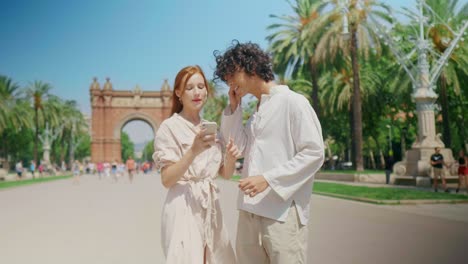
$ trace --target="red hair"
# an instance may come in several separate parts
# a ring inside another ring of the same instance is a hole
[[[184,93],[188,81],[192,76],[196,74],[200,74],[204,79],[205,89],[207,89],[207,96],[211,96],[211,90],[202,69],[197,65],[193,66],[189,66],[185,67],[179,71],[175,79],[174,88],[172,98],[172,106],[171,115],[175,113],[179,113],[182,111],[183,107],[182,103],[179,101],[179,97],[177,96],[176,91],[179,90],[181,95]]]

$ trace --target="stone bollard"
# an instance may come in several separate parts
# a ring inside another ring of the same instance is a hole
[[[7,171],[5,169],[1,169],[0,167],[0,181],[5,181],[6,179]]]
[[[421,187],[431,187],[431,178],[429,177],[419,176],[417,177],[416,178],[416,186]]]

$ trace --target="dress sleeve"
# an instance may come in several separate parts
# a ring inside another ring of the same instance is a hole
[[[161,169],[176,162],[180,159],[179,152],[180,152],[174,136],[171,132],[169,128],[163,124],[158,130],[155,137],[154,144],[154,152],[152,157],[155,163],[157,169]]]

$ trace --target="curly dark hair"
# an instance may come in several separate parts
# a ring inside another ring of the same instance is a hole
[[[214,54],[217,65],[214,74],[214,80],[221,80],[226,82],[227,77],[233,74],[237,71],[242,70],[247,74],[251,76],[255,75],[267,82],[274,80],[274,78],[270,56],[260,48],[258,44],[249,42],[245,43],[240,43],[236,40],[232,40],[232,46],[227,49],[223,55],[220,51],[214,51]]]

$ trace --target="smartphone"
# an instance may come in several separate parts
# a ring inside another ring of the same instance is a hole
[[[217,130],[217,123],[215,122],[204,121],[203,123],[202,121],[202,129],[206,129],[205,134],[216,134]]]

